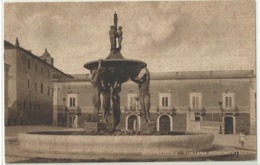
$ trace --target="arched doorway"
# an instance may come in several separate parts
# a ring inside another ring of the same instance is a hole
[[[126,120],[126,130],[136,130],[134,131],[140,130],[140,117],[136,115],[129,115]]]
[[[170,132],[171,130],[171,118],[167,115],[162,115],[159,120],[159,131],[162,132]]]
[[[234,134],[234,121],[233,117],[229,116],[224,118],[225,125],[223,126],[225,126],[224,129],[224,134]]]
[[[69,114],[67,119],[68,123],[67,122],[67,127],[71,127],[75,128],[78,127],[78,116],[74,114]]]

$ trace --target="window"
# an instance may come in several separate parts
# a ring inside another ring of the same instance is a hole
[[[43,74],[43,68],[41,68],[41,74]]]
[[[37,71],[37,64],[35,64],[35,71]]]
[[[228,108],[232,107],[232,97],[228,96],[226,96],[225,99],[225,107]]]
[[[43,83],[41,83],[41,93],[43,93]]]
[[[201,102],[201,98],[202,94],[200,93],[190,93],[190,108],[193,109],[201,109],[202,107]]]
[[[227,109],[232,108],[234,108],[234,104],[235,106],[234,101],[234,93],[229,92],[227,93],[223,93],[223,105],[222,103],[223,108]]]
[[[35,91],[37,91],[37,82],[35,82]]]
[[[68,93],[67,96],[67,106],[70,107],[76,107],[79,105],[77,104],[78,94],[76,93]]]
[[[50,89],[48,85],[48,91],[47,92],[49,97],[50,91]]]
[[[30,87],[30,79],[28,79],[27,84],[29,90]]]
[[[70,101],[69,107],[70,106],[71,107],[75,107],[75,100],[76,100],[73,96],[73,99],[71,96]]]
[[[159,95],[159,103],[160,107],[170,107],[171,106],[170,102],[171,94],[170,92],[161,92]]]
[[[162,107],[168,107],[169,106],[168,101],[168,97],[162,97]]]
[[[138,105],[139,107],[138,102],[139,104],[137,97],[137,93],[128,93],[128,104],[127,104],[129,109],[131,110],[135,110],[138,109]]]
[[[202,117],[200,116],[195,116],[195,121],[202,121]]]
[[[31,66],[30,61],[30,59],[27,60],[27,66],[29,70],[30,68],[30,64]]]
[[[29,108],[31,111],[32,106],[31,102],[29,102]]]

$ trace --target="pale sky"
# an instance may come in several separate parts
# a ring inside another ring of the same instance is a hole
[[[239,1],[223,1],[213,2],[207,1],[201,2],[197,1],[163,2],[112,2],[48,3],[5,3],[4,8],[4,39],[14,44],[17,36],[19,36],[20,46],[32,51],[35,55],[42,55],[46,47],[54,60],[54,65],[61,70],[67,73],[73,74],[80,73],[90,73],[82,66],[87,62],[101,58],[105,58],[109,53],[110,45],[108,32],[110,27],[113,23],[113,15],[115,11],[118,13],[118,25],[123,26],[123,32],[122,53],[125,58],[141,60],[147,63],[150,71],[154,72],[177,71],[194,71],[227,70],[255,69],[255,58],[256,54],[255,37],[255,1],[251,0],[241,0]]]

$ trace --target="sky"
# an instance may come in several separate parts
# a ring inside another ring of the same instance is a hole
[[[4,39],[14,44],[17,36],[19,38],[20,46],[39,56],[43,54],[46,47],[54,60],[54,66],[67,73],[72,74],[89,73],[83,66],[87,62],[108,57],[110,49],[109,29],[113,22],[113,15],[116,10],[118,17],[118,25],[123,26],[123,37],[121,54],[126,58],[141,60],[147,63],[149,70],[153,72],[186,71],[242,70],[255,70],[256,57],[255,8],[255,1],[251,0],[238,0],[234,1],[201,1],[139,2],[85,2],[71,3],[67,2],[45,3],[4,3]]]

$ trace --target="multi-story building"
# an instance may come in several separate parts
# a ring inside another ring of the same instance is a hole
[[[241,70],[239,71],[204,71],[156,73],[151,73],[150,91],[151,97],[151,107],[150,111],[152,120],[156,121],[157,131],[178,131],[201,132],[209,132],[217,134],[233,134],[238,133],[243,130],[254,135],[256,131],[256,93],[255,74],[253,70]],[[65,125],[75,127],[83,126],[85,122],[89,120],[93,111],[92,98],[92,87],[87,74],[82,77],[78,75],[73,79],[60,79],[54,80],[53,89],[54,87],[53,102],[53,124],[58,125]],[[129,80],[128,82],[122,85],[122,90],[120,95],[121,101],[122,120],[120,125],[121,129],[136,129],[142,123],[138,123],[138,115],[127,113],[133,109],[141,109],[138,100],[138,86]]]
[[[53,59],[46,49],[42,56],[38,56],[34,55],[31,51],[20,47],[18,39],[17,38],[15,45],[14,45],[7,41],[4,41],[4,59],[5,63],[9,66],[8,77],[4,80],[6,80],[8,85],[5,90],[6,90],[6,103],[7,109],[5,115],[7,125],[24,124],[51,124],[52,120],[52,109],[53,101],[52,97],[53,93],[52,79],[64,79],[64,80],[72,78],[71,76],[64,73],[58,69],[54,67],[54,61]]]
[[[5,97],[4,102],[4,107],[5,111],[4,109],[5,115],[5,125],[9,124],[8,123],[8,105],[7,107],[8,101],[8,96],[9,98],[8,94],[8,90],[7,90],[8,88],[9,76],[8,72],[9,74],[9,68],[11,66],[5,63],[4,64],[4,93]]]

